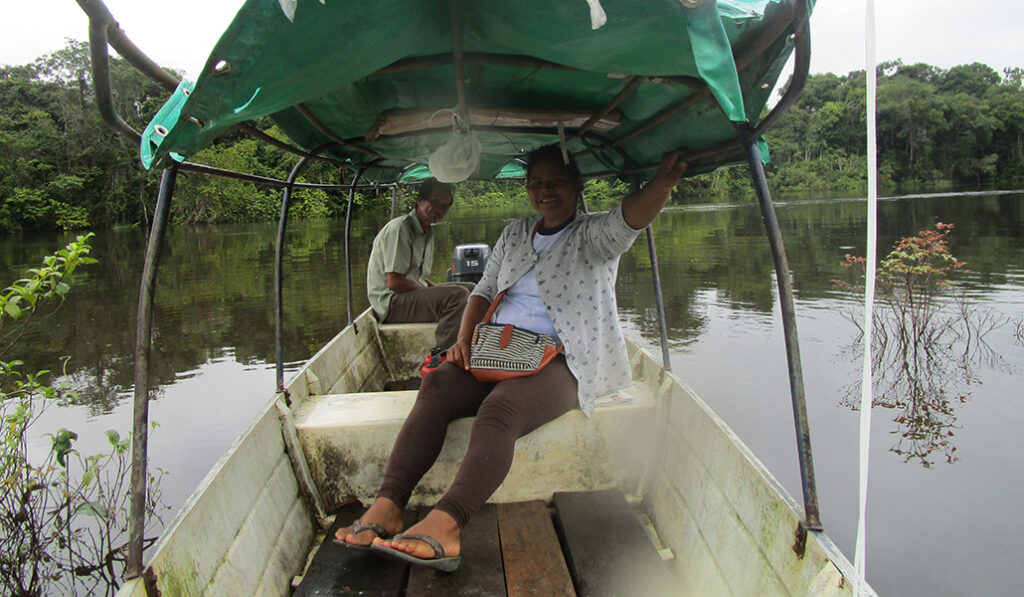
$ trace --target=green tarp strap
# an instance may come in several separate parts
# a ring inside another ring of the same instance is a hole
[[[416,182],[432,176],[432,175],[429,169],[426,165],[416,165],[403,172],[400,178],[400,182]]]
[[[747,120],[744,108],[742,93],[730,42],[726,34],[716,0],[683,0],[688,31],[690,35],[694,60],[702,78],[709,83],[709,87],[728,118],[734,122],[743,122]],[[698,4],[691,8],[688,4]]]
[[[759,137],[755,140],[755,144],[758,149],[762,164],[768,164],[770,160],[769,146],[764,137]]]
[[[151,169],[157,157],[157,151],[169,132],[178,122],[183,105],[194,88],[194,83],[183,80],[147,126],[142,135],[140,147],[140,158],[146,170]],[[171,151],[170,156],[177,162],[184,162],[184,157]]]

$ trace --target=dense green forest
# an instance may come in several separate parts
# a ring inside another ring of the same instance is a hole
[[[151,217],[159,176],[138,166],[137,150],[103,126],[95,107],[86,43],[70,42],[65,48],[21,66],[0,66],[0,232],[145,225]],[[879,175],[885,192],[943,188],[1018,188],[1024,181],[1024,68],[1007,69],[1002,75],[978,62],[945,70],[924,64],[907,65],[895,60],[879,66],[878,111]],[[844,75],[812,75],[800,99],[768,137],[772,157],[767,169],[772,190],[859,193],[865,191],[865,72],[857,71]],[[280,203],[279,191],[231,180],[207,178],[186,173],[180,177],[171,213],[176,223],[260,221],[276,218]],[[296,157],[261,144],[241,133],[233,133],[191,158],[197,162],[279,178],[286,177]],[[119,59],[111,60],[115,105],[130,126],[141,130],[167,97],[167,92]],[[676,190],[675,202],[704,201],[750,193],[745,169],[742,165],[687,179]],[[465,204],[509,204],[525,197],[520,183],[471,183],[459,185],[456,201]],[[297,191],[292,207],[295,217],[332,217],[342,212],[344,196],[322,191]],[[586,196],[594,205],[603,206],[625,193],[625,183],[599,180],[587,182]],[[306,170],[302,182],[340,183],[345,173],[319,162]],[[357,209],[386,211],[391,192],[357,194]],[[254,124],[272,135],[281,136],[268,118]]]

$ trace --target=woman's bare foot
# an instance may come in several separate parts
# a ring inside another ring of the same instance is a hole
[[[380,525],[387,532],[390,537],[402,531],[403,525],[403,510],[394,502],[387,498],[381,497],[376,499],[369,509],[359,519],[360,523],[365,526],[372,524]],[[369,546],[377,537],[377,533],[373,529],[363,528],[358,534],[353,534],[353,525],[339,529],[335,534],[335,540],[359,546]]]
[[[404,533],[424,535],[436,539],[441,545],[446,557],[458,556],[460,552],[460,542],[461,530],[455,520],[448,513],[435,509],[429,512],[422,520],[407,529]],[[374,538],[373,543],[393,548],[420,559],[431,559],[435,557],[434,549],[422,540],[401,538],[386,540],[379,538]]]

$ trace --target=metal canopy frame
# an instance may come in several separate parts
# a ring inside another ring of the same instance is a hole
[[[244,122],[235,128],[299,158],[286,180],[252,175],[185,161],[164,169],[148,243],[138,305],[133,414],[131,523],[126,576],[132,578],[143,575],[143,542],[146,484],[149,382],[152,312],[159,263],[177,172],[186,171],[284,189],[275,248],[275,334],[276,390],[284,394],[283,359],[283,260],[288,207],[293,189],[348,190],[345,237],[348,324],[353,324],[350,241],[351,211],[356,188],[392,188],[392,216],[395,212],[397,182],[360,185],[359,181],[368,169],[397,170],[399,175],[407,169],[379,163],[386,157],[359,144],[362,139],[346,139],[332,133],[302,104],[295,107],[331,141],[309,152],[272,137]],[[791,0],[780,5],[789,12],[778,16],[769,27],[735,53],[737,71],[742,72],[763,51],[787,30],[794,43],[795,67],[789,86],[777,105],[755,126],[737,125],[737,138],[703,150],[684,151],[683,159],[691,163],[747,160],[773,257],[783,322],[804,502],[803,530],[822,531],[817,502],[791,280],[782,237],[763,170],[762,160],[755,142],[795,102],[808,78],[810,49],[808,0]],[[92,71],[99,112],[106,125],[136,145],[142,136],[120,118],[112,101],[107,46],[111,46],[131,64],[173,93],[181,81],[153,62],[130,41],[101,0],[75,0],[89,17]],[[609,169],[590,177],[630,176],[634,190],[640,186],[640,175],[658,164],[636,164],[619,144],[654,129],[702,99],[715,97],[703,81],[690,77],[659,78],[695,89],[695,94],[656,115],[628,135],[613,141],[593,131],[592,126],[612,111],[650,77],[628,76],[620,92],[578,128],[564,130],[565,137],[580,139],[587,148],[574,155],[591,154]],[[452,54],[401,60],[369,76],[451,63],[459,74],[466,62],[524,66],[541,69],[575,69],[529,57],[462,53],[457,5],[452,1]],[[649,225],[646,231],[658,316],[663,369],[671,371],[664,304],[653,231]],[[297,183],[296,178],[312,159],[353,171],[351,183],[336,185]],[[372,157],[369,162],[358,164],[321,155],[325,151],[341,145]],[[477,130],[538,133],[558,137],[560,130],[550,128],[473,127]],[[465,92],[460,75],[456,77],[459,105],[465,107]],[[616,169],[604,152],[615,151],[625,165]],[[391,136],[396,137],[437,133],[438,129],[430,128]]]

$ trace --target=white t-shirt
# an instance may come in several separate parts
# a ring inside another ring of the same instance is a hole
[[[552,336],[558,345],[562,343],[548,314],[539,291],[535,275],[535,268],[532,268],[511,286],[499,305],[494,317],[494,323],[511,323],[518,327]],[[552,234],[533,234],[533,249],[539,255],[548,249],[567,228],[563,228]]]

